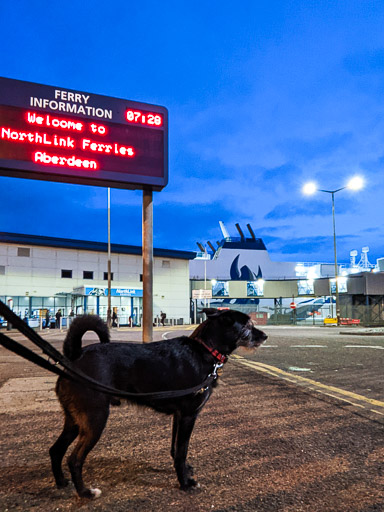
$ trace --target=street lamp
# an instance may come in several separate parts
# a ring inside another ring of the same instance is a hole
[[[361,189],[364,185],[364,180],[359,176],[355,176],[349,180],[346,186],[333,190],[329,190],[319,189],[316,183],[312,182],[308,183],[304,185],[302,190],[305,195],[312,195],[317,192],[322,192],[326,193],[331,194],[332,200],[332,207],[333,229],[334,251],[335,274],[336,290],[336,310],[337,324],[340,325],[340,306],[339,297],[338,274],[336,239],[335,216],[334,195],[341,190],[348,189],[356,191]]]

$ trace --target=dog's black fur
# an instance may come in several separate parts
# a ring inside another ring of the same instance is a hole
[[[140,393],[186,389],[196,386],[204,382],[218,361],[197,339],[227,356],[240,346],[253,349],[264,342],[267,337],[264,333],[254,327],[248,315],[231,310],[204,309],[207,319],[191,335],[148,344],[110,343],[108,327],[98,316],[86,316],[77,318],[72,323],[63,346],[64,353],[75,366],[91,377],[107,385],[124,391]],[[53,474],[59,488],[68,485],[62,470],[62,460],[70,444],[78,437],[77,444],[68,460],[72,480],[80,497],[94,497],[100,494],[100,490],[85,487],[82,476],[82,468],[86,457],[99,440],[107,421],[112,397],[60,377],[57,383],[56,392],[65,414],[64,429],[50,450]],[[173,416],[171,454],[181,489],[188,490],[198,485],[192,477],[193,470],[186,462],[189,441],[197,416],[211,395],[214,382],[201,392],[177,398],[158,399],[138,398],[131,401],[148,406],[160,412]],[[102,343],[81,347],[83,334],[90,330],[96,331]]]

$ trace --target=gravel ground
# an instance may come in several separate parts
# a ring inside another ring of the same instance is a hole
[[[61,431],[62,415],[54,400],[30,394],[31,407],[24,408],[9,404],[0,416],[0,454],[2,462],[0,477],[0,511],[114,511],[241,512],[245,511],[324,512],[363,512],[384,511],[384,426],[345,409],[338,402],[330,403],[285,382],[259,374],[232,361],[227,364],[219,386],[197,421],[190,445],[189,461],[202,488],[190,493],[179,491],[170,455],[171,419],[145,409],[126,405],[113,408],[108,424],[101,439],[86,461],[84,474],[86,482],[102,490],[101,498],[91,501],[77,498],[73,487],[58,491],[54,486],[49,464],[48,449]],[[9,378],[44,376],[51,375],[28,364],[9,363],[1,366],[6,370],[5,387]]]

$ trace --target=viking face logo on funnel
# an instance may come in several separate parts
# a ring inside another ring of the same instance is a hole
[[[262,272],[260,266],[258,266],[258,271],[256,275],[249,267],[244,264],[239,271],[239,260],[240,254],[235,257],[235,258],[231,265],[230,272],[230,276],[232,280],[245,281],[255,281],[262,278]]]

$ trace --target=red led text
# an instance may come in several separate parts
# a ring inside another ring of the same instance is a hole
[[[58,128],[80,132],[84,129],[84,125],[81,121],[74,121],[61,118],[53,117],[48,114],[39,114],[27,112],[27,122],[31,124],[36,124],[40,126],[45,126],[49,127]]]
[[[54,155],[50,155],[45,152],[36,151],[33,155],[33,162],[38,163],[49,165],[55,165],[67,167],[74,167],[86,169],[97,170],[98,166],[97,162],[93,160],[82,159],[75,156],[66,157],[62,156]]]
[[[127,110],[126,113],[126,120],[131,123],[146,125],[153,126],[162,126],[163,122],[163,117],[159,114],[152,113],[139,111]]]
[[[92,133],[96,133],[100,135],[105,135],[107,131],[106,127],[102,125],[98,125],[94,123],[93,122],[90,126]]]
[[[90,150],[96,152],[108,154],[113,154],[123,156],[131,157],[135,156],[134,148],[124,146],[116,143],[110,144],[100,143],[92,141],[89,139],[82,139],[82,146],[81,146],[83,150]]]
[[[47,133],[33,132],[25,132],[21,131],[13,130],[9,128],[2,127],[0,137],[5,140],[9,140],[22,143],[25,142],[38,144],[45,145],[49,145],[68,148],[75,148],[75,140],[68,136],[62,137],[55,135],[48,135]]]

